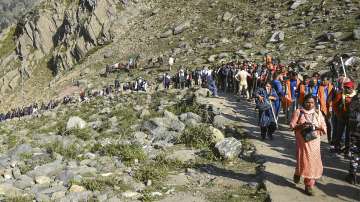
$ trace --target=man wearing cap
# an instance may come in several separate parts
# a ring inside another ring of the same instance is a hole
[[[345,154],[347,155],[349,147],[350,139],[348,127],[349,109],[350,104],[352,99],[356,94],[355,85],[353,81],[348,81],[343,83],[343,90],[338,92],[335,96],[333,102],[333,109],[337,118],[336,130],[336,134],[334,134],[333,141],[335,148],[335,152],[340,152],[341,144],[341,139],[344,132],[345,132]]]

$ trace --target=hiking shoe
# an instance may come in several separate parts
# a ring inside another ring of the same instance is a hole
[[[305,193],[310,196],[314,196],[314,189],[311,187],[305,187]]]
[[[294,175],[293,180],[295,184],[299,184],[300,182],[300,176],[296,175]]]

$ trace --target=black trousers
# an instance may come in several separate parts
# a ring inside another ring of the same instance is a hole
[[[261,137],[264,138],[267,136],[268,137],[271,139],[273,138],[273,134],[276,130],[276,125],[275,123],[271,123],[269,126],[265,127],[261,127]]]
[[[345,134],[345,146],[347,151],[349,149],[350,139],[350,132],[348,128],[348,121],[342,118],[337,117],[336,132],[336,134],[334,134],[333,141],[334,145],[336,148],[340,148],[341,146],[341,142],[344,132]]]
[[[334,144],[332,143],[333,139],[332,134],[333,130],[332,129],[331,118],[327,118],[325,114],[325,113],[322,112],[323,116],[324,117],[327,129],[326,133],[327,132],[328,143],[330,144]]]

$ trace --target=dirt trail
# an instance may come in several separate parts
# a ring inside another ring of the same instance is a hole
[[[310,197],[304,194],[304,184],[295,185],[292,180],[294,172],[295,161],[295,141],[293,132],[289,130],[287,125],[281,124],[285,122],[280,118],[280,128],[276,131],[273,141],[266,140],[264,141],[260,139],[259,128],[257,125],[257,113],[254,109],[254,105],[244,101],[238,101],[238,98],[231,96],[222,96],[218,98],[208,98],[201,101],[207,103],[212,104],[221,109],[221,112],[228,117],[232,117],[238,121],[250,135],[253,143],[256,147],[258,154],[266,160],[265,181],[266,186],[273,202],[318,201],[330,202],[331,201],[360,201],[360,186],[354,186],[349,184],[344,180],[347,174],[348,165],[348,161],[336,155],[329,153],[328,149],[328,145],[324,137],[322,144],[322,156],[324,167],[324,173],[323,178],[318,181],[316,187],[316,196]]]

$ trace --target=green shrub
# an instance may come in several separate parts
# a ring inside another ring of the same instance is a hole
[[[45,146],[47,152],[51,154],[52,154],[55,152],[61,155],[67,159],[78,159],[78,155],[82,153],[83,153],[83,151],[81,147],[80,147],[76,144],[72,144],[66,147],[60,142],[56,142],[46,145]]]
[[[168,174],[171,170],[175,170],[180,169],[185,167],[185,165],[181,162],[177,160],[167,159],[165,154],[163,153],[159,155],[152,161],[142,165],[140,167],[135,173],[135,178],[140,181],[145,182],[148,180],[151,180],[155,182],[161,182]]]
[[[91,132],[92,132],[90,128],[78,129],[80,128],[76,128],[69,130],[65,132],[65,135],[73,135],[78,138],[83,140],[86,141],[91,139]]]
[[[187,97],[176,104],[167,108],[168,111],[172,112],[177,115],[179,115],[183,113],[192,112],[199,115],[203,115],[204,114],[204,110],[202,105],[198,104],[195,100],[195,96],[191,95],[192,96],[187,96]]]
[[[2,41],[0,41],[0,58],[5,57],[11,53],[13,51],[15,51],[16,45],[14,40],[15,28],[16,27],[12,27],[5,37],[4,37]]]
[[[91,149],[91,152],[98,152],[102,155],[109,156],[116,156],[120,157],[123,162],[127,165],[133,165],[135,159],[140,160],[138,161],[143,161],[147,158],[145,153],[140,145],[133,144],[129,145],[119,144],[111,144],[104,146],[103,146],[99,144],[95,144]]]
[[[123,182],[123,180],[119,179],[120,178],[110,176],[108,177],[104,177],[98,176],[100,177],[92,178],[86,178],[81,180],[80,185],[84,187],[88,190],[93,191],[102,191],[106,189],[107,187],[112,188],[117,187],[118,189],[116,190],[121,191],[125,191],[131,189],[131,187]]]
[[[7,146],[8,144],[8,149],[10,149],[14,147],[18,144],[18,140],[17,136],[13,135],[9,135],[8,137]]]
[[[163,166],[159,166],[156,162],[153,162],[142,165],[137,171],[136,171],[134,176],[135,178],[136,179],[140,181],[145,182],[148,180],[153,180],[151,181],[157,182],[161,181],[167,176],[168,172],[168,168]]]
[[[212,142],[212,137],[210,134],[211,132],[208,126],[203,124],[204,125],[202,125],[191,127],[186,128],[182,135],[181,135],[179,139],[179,143],[182,143],[189,147],[197,148],[200,149],[204,148],[208,148],[211,146]]]

